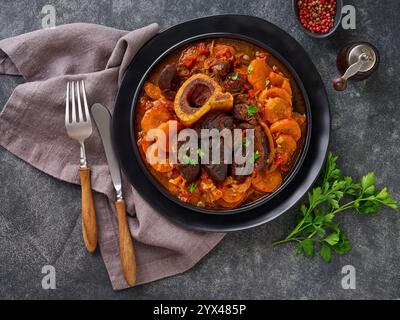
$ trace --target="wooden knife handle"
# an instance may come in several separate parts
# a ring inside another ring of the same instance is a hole
[[[91,172],[90,168],[80,168],[79,170],[81,181],[82,203],[82,226],[83,238],[87,249],[90,253],[94,252],[97,246],[97,228],[95,211],[92,194],[90,178]]]
[[[135,285],[136,281],[136,260],[134,247],[129,228],[127,221],[126,212],[126,206],[124,200],[119,200],[115,202],[117,212],[117,216],[119,232],[119,237],[120,257],[122,269],[125,279],[130,286]]]

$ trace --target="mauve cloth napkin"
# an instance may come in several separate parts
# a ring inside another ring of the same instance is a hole
[[[146,27],[130,32],[89,24],[69,24],[50,29],[36,31],[0,41],[0,74],[22,75],[27,82],[18,86],[13,92],[0,116],[0,144],[15,155],[42,171],[56,178],[72,183],[79,184],[78,166],[79,162],[79,144],[67,136],[64,124],[65,100],[66,84],[68,80],[84,79],[89,105],[98,102],[106,106],[112,111],[118,87],[131,60],[143,44],[158,32],[158,24],[152,24]],[[192,267],[222,239],[223,234],[194,232],[172,224],[145,202],[132,186],[124,182],[124,193],[126,200],[130,230],[133,237],[137,256],[137,281],[141,284],[183,272]],[[99,233],[99,246],[114,289],[123,289],[128,286],[124,279],[120,266],[117,227],[114,203],[115,195],[98,131],[94,129],[92,136],[86,141],[88,163],[92,170],[92,181]]]

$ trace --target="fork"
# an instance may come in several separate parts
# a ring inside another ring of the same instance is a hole
[[[79,171],[81,183],[82,203],[82,229],[84,242],[86,247],[89,252],[94,252],[97,245],[97,231],[96,218],[91,189],[90,177],[91,171],[87,164],[84,141],[92,134],[92,124],[88,107],[86,96],[84,81],[77,81],[67,82],[66,102],[65,121],[66,130],[69,137],[78,141],[80,145],[80,166]],[[81,101],[82,99],[84,108],[83,109]],[[70,99],[71,101],[71,108],[70,105]]]

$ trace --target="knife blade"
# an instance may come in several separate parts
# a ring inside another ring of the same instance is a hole
[[[119,164],[113,147],[111,135],[111,128],[112,118],[110,113],[107,108],[97,102],[91,107],[91,111],[101,137],[107,160],[111,177],[117,196],[117,200],[123,200],[122,189],[121,176]]]
[[[112,181],[117,194],[115,203],[117,215],[120,257],[122,272],[127,283],[131,286],[135,285],[136,281],[136,262],[135,251],[130,232],[126,214],[126,205],[122,193],[121,173],[117,157],[116,157],[112,142],[111,133],[111,128],[112,118],[110,113],[107,108],[97,102],[91,108],[92,115],[100,133],[107,160]]]

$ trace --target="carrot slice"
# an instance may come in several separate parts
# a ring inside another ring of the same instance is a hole
[[[157,100],[163,97],[161,90],[159,87],[150,82],[146,82],[144,85],[144,90],[147,95],[153,100]]]
[[[271,72],[269,75],[269,80],[272,85],[277,87],[281,87],[285,79],[285,77],[275,72]]]
[[[261,192],[268,193],[275,191],[282,183],[282,176],[279,170],[277,170],[270,172],[265,171],[267,170],[263,170],[256,173],[252,181],[252,185],[256,190]]]
[[[289,103],[285,100],[281,98],[277,97],[275,98],[271,98],[266,101],[265,107],[264,118],[271,123],[273,123],[279,120],[287,118],[290,118],[292,113],[292,109]]]
[[[235,208],[242,204],[254,191],[254,189],[253,188],[249,188],[246,193],[244,197],[241,199],[239,201],[230,203],[225,201],[223,198],[219,199],[217,202],[219,205],[225,208]]]
[[[161,144],[160,146],[162,151],[169,152],[169,148],[170,142],[169,137],[170,133],[170,129],[176,128],[176,133],[178,133],[181,128],[181,127],[180,123],[176,120],[169,120],[156,127],[159,129],[163,131],[165,135],[166,141],[165,145]]]
[[[239,183],[234,179],[230,176],[223,182],[221,192],[222,190],[222,198],[225,202],[232,203],[242,201],[246,194],[246,192],[250,187],[252,178],[250,177],[246,178],[246,179],[243,183]]]
[[[248,69],[248,79],[249,83],[253,86],[256,91],[260,91],[264,89],[266,86],[266,81],[272,71],[272,68],[266,63],[265,59],[256,58],[250,62]]]
[[[296,120],[290,119],[284,119],[276,122],[271,125],[270,128],[271,133],[278,133],[287,134],[293,137],[295,141],[299,140],[301,136],[301,130],[299,125]]]
[[[291,105],[292,105],[292,96],[285,90],[281,88],[277,87],[273,87],[271,88],[267,88],[265,89],[260,93],[259,100],[264,101],[270,98],[274,98],[277,97],[281,98],[286,101]]]
[[[173,119],[173,115],[171,111],[165,106],[161,104],[158,104],[145,112],[141,121],[141,125],[142,129],[146,132],[153,128],[156,128],[161,124],[169,120]]]
[[[225,201],[223,198],[220,199],[216,202],[221,206],[225,208],[235,208],[239,206],[245,199],[240,199],[239,201],[230,203]]]
[[[291,86],[290,81],[289,79],[284,79],[284,80],[281,87],[283,89],[291,96],[292,96],[292,90]]]

